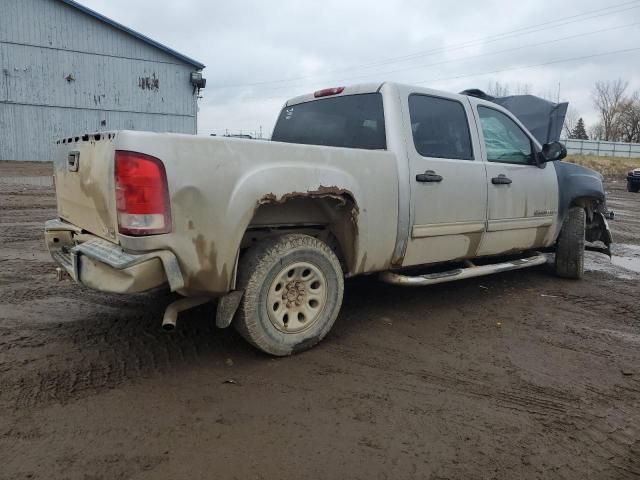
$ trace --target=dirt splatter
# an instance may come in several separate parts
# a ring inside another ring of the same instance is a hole
[[[187,288],[196,291],[211,292],[216,290],[212,287],[229,282],[229,274],[227,264],[223,265],[220,271],[217,267],[217,255],[214,241],[209,242],[205,239],[204,235],[200,233],[193,239],[193,243],[200,267],[200,270],[194,275],[187,279]]]

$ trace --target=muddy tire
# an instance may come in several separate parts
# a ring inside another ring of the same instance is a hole
[[[334,324],[342,303],[344,287],[343,273],[338,259],[333,251],[322,241],[310,236],[301,234],[289,234],[267,239],[251,248],[240,258],[237,287],[245,292],[234,323],[235,328],[246,340],[259,349],[272,355],[284,356],[311,348],[324,338]]]
[[[583,277],[584,264],[586,213],[584,209],[580,207],[571,207],[565,219],[557,241],[555,260],[555,272],[559,277],[573,279],[579,279]]]
[[[632,185],[631,182],[628,182],[627,185],[627,190],[628,192],[637,193],[640,189],[640,187]]]

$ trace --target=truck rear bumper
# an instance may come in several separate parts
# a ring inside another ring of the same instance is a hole
[[[118,245],[92,235],[83,234],[80,228],[58,219],[45,222],[45,240],[50,253],[55,261],[77,282],[97,290],[116,293],[136,293],[152,289],[168,283],[172,291],[184,288],[184,280],[175,255],[171,251],[163,250],[141,253],[126,252]]]

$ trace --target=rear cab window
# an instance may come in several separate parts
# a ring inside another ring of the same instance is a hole
[[[377,150],[386,150],[386,137],[382,95],[378,93],[368,93],[327,98],[285,107],[280,114],[272,135],[272,141],[303,144]]]
[[[464,106],[458,101],[450,99],[419,94],[410,94],[409,99],[409,107],[412,133],[416,151],[423,157],[465,160],[474,160],[469,125]]]

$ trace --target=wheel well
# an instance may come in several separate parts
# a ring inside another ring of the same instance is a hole
[[[583,197],[578,197],[572,200],[569,207],[578,206],[584,208],[586,211],[589,218],[597,207],[601,200],[591,197],[585,196]]]
[[[358,210],[357,206],[351,195],[344,193],[310,194],[286,195],[279,200],[271,197],[262,200],[257,207],[241,242],[241,253],[248,248],[267,237],[289,233],[303,233],[323,240],[334,252],[339,259],[345,272],[349,272],[355,269],[356,253],[356,243],[358,232],[357,222]]]
[[[603,202],[597,198],[584,196],[574,199],[569,206],[574,207],[580,207],[584,209],[586,213],[585,238],[589,242],[601,241],[608,245],[606,227],[602,219],[602,215],[596,215],[596,211],[602,213]]]

